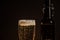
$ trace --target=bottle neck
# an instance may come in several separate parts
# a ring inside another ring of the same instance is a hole
[[[51,22],[52,24],[52,15],[51,4],[51,0],[45,0],[44,4],[45,4],[43,12],[44,15],[42,21],[45,23],[50,23]]]
[[[51,5],[50,7],[51,1],[49,0],[45,0],[45,6],[44,15],[44,19],[51,19]]]

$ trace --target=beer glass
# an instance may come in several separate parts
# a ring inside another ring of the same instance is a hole
[[[18,23],[18,32],[19,40],[35,40],[35,28],[36,24],[35,20],[19,20]]]

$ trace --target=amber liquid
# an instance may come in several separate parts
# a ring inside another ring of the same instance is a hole
[[[34,30],[34,26],[19,26],[18,28],[18,32],[19,40],[33,40]]]

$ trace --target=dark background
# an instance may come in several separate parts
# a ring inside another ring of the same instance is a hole
[[[1,33],[0,33],[1,35],[1,39],[4,40],[18,40],[17,31],[17,24],[19,19],[26,19],[24,18],[29,19],[36,19],[39,23],[41,19],[43,14],[42,13],[42,4],[43,0],[4,0],[2,3],[2,11],[1,18],[2,16],[1,21],[1,25],[2,23],[1,27],[2,25],[1,29]],[[55,8],[55,12],[57,13],[54,13],[59,15],[59,6],[60,8],[59,3],[59,1],[57,0],[56,1],[54,0]],[[59,40],[60,29],[58,28],[60,27],[59,24],[57,24],[58,23],[59,23],[59,21],[57,22],[56,23],[56,31],[57,35],[56,36],[56,40]],[[59,16],[57,17],[58,19],[56,20],[60,20],[59,19]]]

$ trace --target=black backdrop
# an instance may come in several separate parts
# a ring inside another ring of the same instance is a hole
[[[42,2],[43,0],[19,0],[19,1],[18,0],[4,0],[2,3],[3,5],[2,6],[3,7],[3,12],[1,16],[2,16],[1,24],[2,23],[2,28],[1,28],[2,31],[1,31],[1,37],[3,40],[18,40],[18,38],[17,38],[17,23],[19,19],[25,19],[26,18],[26,19],[36,19],[39,23],[42,17]],[[56,4],[55,7],[58,7],[56,5],[60,3],[58,3],[59,1],[57,1],[57,4],[55,3]],[[57,12],[57,9],[59,9],[59,8],[56,8],[56,13],[60,13],[58,12],[59,10]],[[59,32],[57,32],[59,34]],[[57,38],[58,39],[59,37]],[[60,31],[58,30],[58,31]],[[59,26],[58,26],[59,27]],[[59,28],[58,28],[59,29]]]

